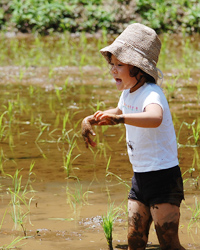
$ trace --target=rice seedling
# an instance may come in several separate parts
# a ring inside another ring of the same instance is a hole
[[[167,46],[169,38],[168,39],[169,35],[170,34],[165,33],[162,38],[162,49],[160,55],[160,62],[162,62],[162,68],[165,69],[166,65],[166,59],[168,56],[168,50]]]
[[[104,109],[105,109],[105,103],[102,101],[97,100],[95,104],[89,104],[89,107],[92,109],[93,113],[94,113],[99,110]]]
[[[1,114],[0,119],[0,142],[2,140],[5,134],[4,133],[7,126],[8,125],[5,125],[3,121],[5,117],[4,117],[7,112],[8,111],[5,111]]]
[[[200,160],[198,148],[193,148],[194,151],[193,160],[192,166],[198,170],[199,172],[200,168]]]
[[[112,245],[113,236],[112,238],[113,226],[114,221],[118,216],[119,211],[118,209],[114,209],[114,203],[113,203],[111,204],[110,204],[106,215],[102,216],[102,226],[104,231],[104,235],[105,235],[107,241],[108,247],[109,250],[113,250],[113,243]]]
[[[0,229],[1,231],[3,223],[7,212],[7,208],[6,211],[4,213],[2,220],[1,219]]]
[[[63,154],[63,167],[68,178],[73,177],[69,174],[71,174],[72,170],[76,169],[71,166],[73,166],[73,162],[82,154],[75,155],[73,158],[73,150],[75,149],[76,145],[76,140],[72,142],[73,143],[69,145],[69,148],[67,152],[64,149]]]
[[[2,139],[4,137],[6,140],[8,137],[9,145],[12,148],[14,145],[13,137],[12,132],[12,125],[14,121],[14,102],[9,100],[8,102],[8,106],[3,105],[3,107],[7,110],[5,111],[4,111],[0,117],[0,139]]]
[[[63,90],[66,92],[68,89],[69,81],[69,77],[67,77],[64,82]]]
[[[101,142],[100,139],[100,138],[98,134],[96,135],[97,147],[97,151],[100,158],[101,158],[103,154],[104,158],[107,158],[107,148],[109,147],[108,144],[104,138],[103,138]]]
[[[59,102],[61,103],[62,101],[61,97],[61,93],[60,93],[62,88],[57,86],[53,86],[55,87],[56,96],[57,96]]]
[[[84,205],[89,205],[88,200],[88,195],[93,193],[93,192],[89,190],[85,191],[83,191],[83,187],[79,180],[78,181],[78,177],[74,188],[75,189],[73,189],[68,186],[66,187],[67,201],[67,205],[68,203],[73,210],[75,215],[77,212],[78,208],[80,208]]]
[[[5,156],[2,148],[1,148],[0,163],[0,173],[1,175],[5,175],[4,166],[3,168],[4,162],[8,160]]]
[[[55,70],[51,67],[50,66],[49,71],[48,77],[51,79],[53,75],[54,71]]]
[[[33,98],[34,96],[34,89],[33,85],[30,85],[29,88],[29,94],[30,98]]]
[[[19,75],[19,80],[22,81],[24,76],[24,71],[20,66]]]
[[[182,122],[182,124],[180,126],[177,136],[177,142],[179,147],[185,146],[186,147],[197,147],[198,145],[199,138],[200,132],[200,119],[196,119],[198,120],[194,120],[191,124],[186,122]],[[188,137],[189,143],[189,144],[182,145],[179,143],[180,133],[183,126],[184,125],[186,125],[188,129],[192,129],[192,135]],[[191,139],[192,137],[193,141],[191,143]]]
[[[25,244],[18,245],[20,244],[17,244],[26,238],[27,237],[21,237],[19,236],[17,237],[10,243],[1,247],[0,246],[0,250],[4,250],[15,249],[19,248]]]
[[[32,176],[34,175],[32,171],[34,166],[34,162],[32,162],[30,166],[29,173],[29,175],[26,183],[25,186],[22,186],[22,175],[20,175],[20,170],[17,169],[14,175],[6,174],[7,176],[11,178],[12,182],[12,186],[8,188],[8,190],[11,196],[11,202],[10,200],[11,210],[11,216],[13,220],[14,224],[14,229],[18,229],[19,225],[22,229],[25,237],[27,234],[26,229],[24,224],[28,214],[30,213],[30,207],[33,197],[34,190],[33,190],[31,185],[32,181]],[[31,194],[31,197],[28,197],[29,194]],[[23,210],[22,206],[26,208]],[[29,221],[31,224],[30,220]]]
[[[43,134],[46,129],[50,129],[49,128],[51,124],[43,123],[42,121],[42,117],[40,116],[36,119],[35,123],[37,128],[39,128],[40,131],[36,139],[35,140],[36,143],[39,142],[39,138],[41,143],[42,140],[40,138]]]
[[[69,111],[65,113],[63,120],[63,124],[61,137],[58,139],[58,142],[64,142],[66,139],[66,137],[69,143],[69,134],[72,130],[72,129],[67,131],[66,127],[67,123],[71,122],[70,121],[69,117],[70,117]]]
[[[200,119],[197,119],[197,122],[196,120],[191,124],[192,128],[193,136],[195,144],[196,146],[197,144],[199,139],[200,131]],[[195,126],[196,123],[196,128]]]
[[[187,206],[190,211],[192,212],[192,216],[189,222],[188,226],[188,230],[192,230],[191,229],[194,225],[195,224],[196,224],[198,228],[200,225],[199,226],[200,218],[200,203],[197,198],[196,196],[195,198],[194,207],[188,206]]]
[[[178,80],[180,76],[174,76],[172,80],[170,82],[168,81],[165,82],[165,84],[164,88],[166,92],[166,96],[169,102],[170,97],[171,98],[175,98],[175,93],[177,80]]]
[[[109,171],[109,168],[111,160],[111,156],[110,156],[107,163],[106,172],[106,177],[110,177],[112,178],[113,176],[117,179],[119,183],[125,185],[125,187],[128,189],[126,190],[130,190],[131,187],[130,186],[127,181],[123,180],[121,177],[116,174],[113,173]],[[111,178],[110,182],[112,180]]]

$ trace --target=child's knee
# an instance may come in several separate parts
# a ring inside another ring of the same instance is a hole
[[[127,238],[128,238],[128,242],[129,250],[134,250],[145,249],[145,246],[146,248],[148,238],[147,238],[145,233],[140,232],[133,229],[129,228],[129,232]]]
[[[169,223],[164,223],[164,225],[162,225],[162,227],[157,224],[158,225],[155,225],[157,235],[159,240],[160,246],[162,250],[175,249],[182,249],[179,247],[181,247],[178,236],[178,224],[176,223],[171,222]]]

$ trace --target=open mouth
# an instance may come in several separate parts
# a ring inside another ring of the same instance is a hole
[[[115,78],[116,82],[116,84],[119,84],[123,81],[119,78]]]

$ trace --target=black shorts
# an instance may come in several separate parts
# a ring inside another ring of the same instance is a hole
[[[181,172],[179,166],[175,166],[175,167],[163,170],[141,173],[134,173],[132,180],[132,187],[129,194],[128,198],[131,199],[137,200],[141,202],[147,206],[152,206],[156,204],[167,203],[176,205],[180,207],[181,202],[184,198],[183,183]]]

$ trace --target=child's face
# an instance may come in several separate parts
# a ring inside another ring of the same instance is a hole
[[[112,54],[110,63],[111,67],[111,69],[110,71],[112,75],[116,82],[117,89],[121,91],[127,89],[131,89],[137,82],[136,78],[130,76],[130,69],[134,67],[133,66],[126,64],[125,64],[121,62],[113,55]]]

